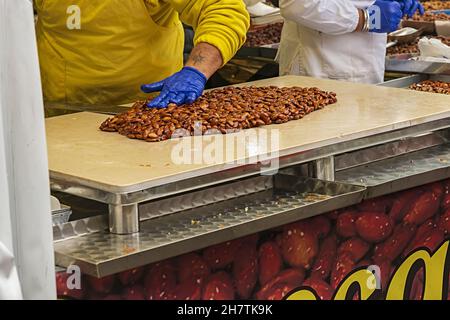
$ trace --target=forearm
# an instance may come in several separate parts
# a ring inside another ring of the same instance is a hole
[[[216,47],[209,44],[201,42],[194,47],[186,64],[186,66],[194,67],[201,72],[208,78],[209,78],[223,65],[223,61],[221,53]]]
[[[359,18],[357,27],[356,28],[354,31],[355,32],[362,32],[364,28],[365,22],[366,22],[364,13],[362,9],[358,9]]]
[[[184,23],[193,27],[195,31],[194,44],[207,43],[220,51],[223,65],[232,58],[245,41],[246,33],[249,27],[250,21],[249,15],[242,0],[167,0],[176,10],[180,14],[180,18]]]

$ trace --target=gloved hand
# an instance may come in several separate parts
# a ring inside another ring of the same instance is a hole
[[[420,15],[423,15],[425,11],[423,5],[417,0],[394,0],[400,3],[403,16],[408,15],[406,16],[411,17],[417,12],[415,11],[419,11]]]
[[[191,104],[200,97],[206,85],[207,79],[203,73],[192,67],[184,67],[182,70],[163,80],[155,83],[142,85],[141,90],[146,93],[148,93],[160,91],[160,95],[148,103],[148,107],[166,108],[169,103],[174,103],[178,105],[185,104]]]
[[[402,18],[403,14],[401,9],[401,5],[396,1],[389,1],[377,0],[372,6],[368,7],[369,19],[369,32],[382,33],[389,33],[397,30]]]

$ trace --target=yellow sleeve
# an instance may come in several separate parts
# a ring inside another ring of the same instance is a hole
[[[193,27],[195,31],[194,41],[194,45],[201,42],[206,42],[218,48],[222,55],[224,65],[230,60],[244,43],[246,38],[246,34],[250,24],[250,17],[242,0],[169,0],[171,4],[180,15],[181,21]]]

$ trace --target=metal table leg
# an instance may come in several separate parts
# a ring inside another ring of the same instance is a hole
[[[137,204],[125,205],[113,205],[109,204],[109,228],[111,233],[118,234],[128,234],[135,233],[139,232],[139,213]]]
[[[314,174],[316,178],[323,180],[330,181],[335,181],[335,177],[334,156],[330,156],[328,157],[316,160],[314,164]]]

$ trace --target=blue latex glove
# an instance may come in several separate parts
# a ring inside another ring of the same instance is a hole
[[[395,1],[389,1],[377,0],[372,6],[368,7],[369,16],[370,24],[369,28],[369,32],[382,33],[389,33],[397,30],[402,18],[403,14],[401,9],[401,5]]]
[[[203,73],[192,67],[184,67],[182,70],[163,80],[155,83],[142,85],[141,89],[144,93],[148,93],[160,91],[160,94],[146,105],[152,108],[166,108],[169,103],[174,103],[178,105],[187,104],[191,104],[200,97],[206,85],[207,79]]]
[[[394,0],[400,3],[402,12],[404,17],[405,16],[412,17],[418,10],[421,15],[423,15],[425,11],[424,8],[421,3],[417,0]]]

